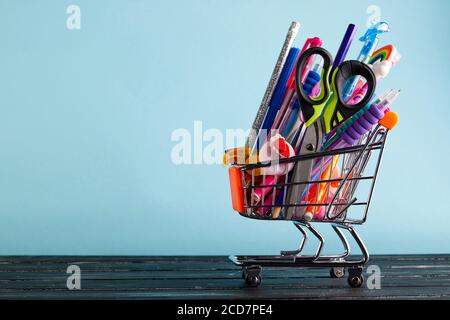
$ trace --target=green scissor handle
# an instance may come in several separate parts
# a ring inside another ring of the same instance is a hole
[[[300,57],[297,63],[295,78],[297,95],[300,103],[300,107],[306,127],[308,127],[322,116],[325,134],[329,132],[335,127],[343,121],[351,117],[357,112],[366,106],[372,98],[375,92],[376,86],[376,78],[374,73],[368,65],[362,62],[354,60],[346,61],[341,64],[335,69],[331,78],[331,84],[328,80],[332,68],[333,60],[332,55],[325,49],[321,47],[314,47],[305,51]],[[321,92],[319,96],[313,98],[308,95],[303,88],[301,77],[306,64],[313,55],[318,55],[322,57],[324,61],[320,79]],[[367,91],[363,99],[356,104],[352,105],[345,103],[343,96],[343,90],[347,81],[356,76],[361,76],[367,81]]]
[[[362,62],[353,60],[343,62],[334,72],[331,81],[332,89],[331,87],[332,93],[326,104],[325,109],[323,113],[324,127],[326,133],[330,132],[335,127],[345,120],[353,116],[367,105],[374,95],[376,87],[376,78],[374,73],[368,65]],[[343,89],[347,81],[355,76],[360,76],[366,79],[367,85],[367,92],[361,101],[353,105],[345,104],[343,96]]]
[[[318,119],[322,114],[324,108],[330,96],[330,85],[328,81],[333,62],[333,59],[330,53],[325,49],[321,47],[314,47],[307,50],[300,56],[296,66],[295,80],[297,96],[300,104],[300,109],[302,113],[306,127],[308,127]],[[313,55],[318,55],[322,57],[324,61],[320,82],[321,89],[319,97],[312,98],[304,91],[301,79],[303,70],[306,64]]]

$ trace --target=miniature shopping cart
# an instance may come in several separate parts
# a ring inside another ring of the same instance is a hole
[[[297,156],[285,159],[277,160],[277,164],[299,165],[304,161],[314,160],[316,164],[337,161],[335,166],[340,168],[339,177],[331,174],[327,177],[313,178],[311,173],[306,181],[291,182],[289,173],[270,184],[267,177],[258,175],[258,171],[274,165],[274,162],[239,165],[234,165],[229,169],[233,208],[246,218],[275,221],[292,221],[301,234],[302,238],[298,249],[294,251],[282,251],[280,255],[272,256],[231,256],[230,259],[234,264],[243,268],[242,275],[248,286],[258,286],[261,282],[261,267],[331,268],[330,275],[334,278],[342,278],[348,269],[348,282],[351,287],[360,287],[363,283],[363,266],[369,261],[369,254],[363,241],[354,228],[354,225],[362,225],[366,220],[387,137],[390,130],[378,124],[360,139],[356,145],[329,151]],[[331,255],[323,255],[322,251],[325,241],[323,236],[313,227],[311,223],[329,223],[340,239],[344,249],[343,254]],[[333,193],[323,201],[316,199],[302,200],[299,194],[296,201],[289,201],[288,195],[290,189],[299,185],[305,185],[307,190],[329,189],[334,188]],[[318,239],[319,245],[313,255],[302,255],[307,238],[307,230]],[[353,238],[361,251],[362,256],[350,256],[350,245],[343,231],[347,230]],[[269,193],[259,193],[262,199],[257,199],[254,195],[255,190],[260,190],[266,188],[271,189]],[[306,210],[312,210],[313,216],[306,219]],[[288,215],[294,210],[296,215]]]

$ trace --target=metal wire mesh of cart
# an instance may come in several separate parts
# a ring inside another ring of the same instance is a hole
[[[358,144],[353,146],[329,151],[297,156],[287,159],[281,159],[274,162],[252,164],[230,168],[230,178],[234,169],[238,181],[231,185],[232,191],[237,196],[234,207],[243,216],[254,219],[267,220],[289,220],[303,222],[326,222],[360,224],[365,223],[380,165],[386,140],[389,130],[378,125],[360,139]],[[262,168],[283,164],[299,165],[303,162],[312,160],[313,165],[306,180],[292,182],[292,173],[281,176],[268,176],[260,174]],[[293,190],[299,190],[298,186],[302,186],[302,193],[289,197]],[[355,214],[349,214],[351,209],[357,209]]]

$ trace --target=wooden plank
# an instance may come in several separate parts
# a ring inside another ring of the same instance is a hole
[[[90,271],[86,271],[82,270],[83,279],[101,279],[110,280],[133,279],[166,279],[170,280],[193,279],[229,279],[240,278],[241,274],[241,269],[235,269],[226,271],[220,270],[214,270],[186,271],[182,270],[168,271],[126,271],[118,272],[110,271],[106,272]],[[281,270],[275,269],[264,269],[262,273],[265,278],[303,279],[313,277],[328,277],[328,269],[316,269],[312,270],[304,269],[285,269]],[[444,270],[436,268],[427,269],[423,268],[418,269],[410,268],[393,269],[381,267],[382,276],[387,277],[450,277],[450,270]],[[65,271],[57,272],[23,272],[25,271],[15,272],[9,271],[7,272],[0,272],[0,280],[16,280],[67,279],[67,275]]]
[[[150,279],[142,279],[102,280],[96,279],[92,280],[83,278],[82,283],[83,289],[90,290],[109,290],[116,291],[125,290],[129,291],[150,290],[156,291],[169,290],[215,290],[234,289],[238,290],[244,287],[243,279],[184,279],[180,280]],[[334,289],[339,290],[347,286],[346,279],[335,279],[314,277],[301,279],[289,279],[269,278],[263,277],[263,284],[264,289],[309,289],[315,288],[320,289]],[[423,277],[419,278],[415,277],[403,278],[391,278],[381,277],[381,285],[383,289],[390,288],[431,288],[444,294],[449,291],[450,283],[450,277],[444,278],[427,278]],[[0,291],[10,289],[24,290],[39,289],[51,289],[66,290],[66,279],[45,279],[41,280],[13,281],[0,281]]]
[[[327,269],[263,268],[263,284],[258,288],[247,288],[242,281],[240,268],[234,266],[224,257],[40,257],[0,257],[0,298],[5,299],[183,299],[209,299],[213,298],[230,299],[312,299],[316,298],[339,299],[385,299],[389,298],[406,299],[426,299],[431,298],[450,299],[450,256],[374,256],[370,263],[380,266],[382,274],[381,282],[382,290],[370,290],[366,288],[354,289],[349,288],[345,279],[333,279],[329,278]],[[71,264],[79,264],[82,271],[82,291],[70,291],[66,289],[66,267]]]
[[[101,258],[89,257],[75,257],[59,258],[53,259],[46,257],[41,260],[38,258],[29,258],[16,260],[15,256],[8,259],[3,258],[0,261],[0,272],[7,271],[35,271],[42,270],[60,272],[64,272],[68,265],[75,264],[80,266],[84,271],[100,271],[105,272],[110,271],[119,272],[124,271],[153,270],[168,271],[181,269],[186,271],[213,270],[232,270],[235,268],[225,257],[176,257],[172,259],[169,257],[158,257],[154,259],[148,257],[138,258],[116,257],[116,261],[113,257]],[[406,258],[377,256],[372,258],[369,264],[373,264],[381,266],[398,266],[402,267],[411,266],[415,268],[450,268],[450,257],[437,257],[433,258],[417,257],[404,257]]]

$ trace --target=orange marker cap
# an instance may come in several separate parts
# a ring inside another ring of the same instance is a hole
[[[391,130],[397,125],[398,121],[398,115],[394,112],[387,112],[383,118],[378,123],[386,128]]]

